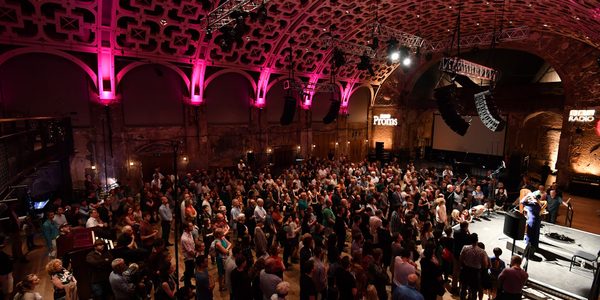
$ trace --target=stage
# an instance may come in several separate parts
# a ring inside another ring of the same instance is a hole
[[[576,250],[582,250],[596,255],[600,249],[600,235],[590,233],[558,225],[543,222],[540,237],[540,249],[536,254],[538,261],[530,260],[528,267],[529,279],[535,285],[557,291],[565,296],[575,299],[587,299],[594,279],[594,274],[590,266],[583,268],[577,264],[569,271],[570,260]],[[509,265],[513,240],[503,234],[504,215],[500,213],[492,213],[490,217],[475,220],[469,226],[470,232],[478,234],[480,242],[485,243],[485,249],[489,256],[493,255],[493,247],[500,247],[503,252],[501,258]],[[574,243],[563,242],[549,238],[544,234],[553,232],[566,235],[574,239]],[[524,241],[516,241],[515,253],[521,254],[524,248]]]

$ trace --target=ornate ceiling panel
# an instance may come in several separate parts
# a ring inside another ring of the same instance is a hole
[[[501,26],[505,28],[528,26],[531,31],[565,36],[582,41],[596,48],[600,48],[600,1],[594,0],[460,0],[436,0],[414,1],[392,0],[272,0],[267,3],[268,18],[262,22],[252,17],[247,17],[248,30],[227,49],[220,47],[224,36],[219,32],[213,32],[213,38],[206,38],[206,16],[209,10],[202,6],[203,0],[0,0],[0,42],[4,44],[41,45],[67,50],[94,51],[100,44],[113,48],[114,54],[181,62],[190,62],[195,59],[207,59],[211,65],[256,70],[270,67],[274,72],[286,73],[290,65],[290,53],[292,54],[296,75],[317,75],[325,78],[329,76],[332,47],[325,47],[324,38],[331,36],[360,45],[369,46],[372,41],[372,32],[368,28],[373,24],[376,14],[382,25],[420,36],[429,41],[450,40],[456,24],[459,3],[461,3],[461,35],[488,33]],[[367,71],[357,70],[359,56],[346,54],[346,64],[337,71],[340,80],[370,81],[380,83],[396,68],[381,59],[373,59],[374,77]],[[378,50],[381,56],[385,53],[386,43],[382,39]],[[111,38],[104,38],[106,31]],[[108,19],[110,24],[101,24]]]

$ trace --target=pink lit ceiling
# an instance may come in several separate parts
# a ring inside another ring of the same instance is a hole
[[[258,21],[246,20],[251,29],[240,44],[235,44],[232,50],[224,54],[213,39],[205,43],[205,12],[199,0],[9,0],[0,0],[0,44],[35,45],[73,51],[97,52],[99,48],[111,49],[115,55],[193,64],[197,59],[205,59],[209,65],[255,70],[268,67],[277,73],[286,73],[289,41],[292,37],[297,42],[293,49],[296,75],[304,76],[317,75],[327,79],[330,73],[329,64],[332,49],[324,47],[321,37],[330,34],[331,25],[335,25],[334,35],[350,42],[366,45],[372,40],[366,27],[373,22],[376,10],[381,24],[420,36],[431,41],[448,40],[454,27],[459,3],[463,3],[461,31],[463,35],[490,32],[501,20],[505,28],[527,26],[533,31],[562,35],[582,41],[595,47],[600,47],[600,1],[584,0],[515,0],[498,1],[466,0],[460,1],[438,0],[407,1],[397,0],[378,1],[370,0],[309,0],[303,5],[301,0],[272,0],[267,3],[269,18],[263,26]],[[338,72],[338,80],[381,82],[395,69],[381,61],[375,65],[376,76],[372,77],[366,71],[357,71],[358,57],[347,55],[348,63]],[[385,50],[385,40],[379,46]]]

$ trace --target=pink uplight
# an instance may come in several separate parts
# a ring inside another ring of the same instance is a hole
[[[266,97],[271,70],[267,68],[263,69],[262,69],[257,87],[256,100],[253,105],[258,108],[264,108],[266,104]]]
[[[194,105],[198,105],[202,104],[203,100],[204,89],[204,85],[206,66],[206,62],[203,60],[198,60],[194,65],[191,84],[190,89],[190,104]]]
[[[99,96],[100,102],[104,105],[108,105],[116,100],[115,86],[114,67],[114,58],[112,54],[111,49],[105,48],[101,48],[98,54],[98,78]]]

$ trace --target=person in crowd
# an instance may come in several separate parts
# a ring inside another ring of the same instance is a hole
[[[484,249],[481,249],[478,245],[478,236],[475,232],[469,235],[469,245],[464,246],[460,253],[459,260],[461,265],[461,269],[460,273],[461,277],[461,299],[475,300],[481,288],[481,271],[488,268],[488,257]]]
[[[196,252],[196,247],[195,240],[192,234],[194,227],[193,223],[190,222],[185,224],[183,232],[180,239],[181,243],[181,250],[183,254],[185,270],[183,276],[183,280],[186,287],[192,287],[191,279],[194,275]]]
[[[514,255],[511,259],[510,267],[503,270],[498,277],[498,283],[499,291],[501,291],[496,299],[503,300],[516,300],[522,298],[522,290],[528,278],[527,272],[521,268],[522,260],[520,256]]]
[[[232,299],[233,289],[231,282],[231,273],[237,268],[236,261],[236,257],[241,254],[241,249],[239,245],[237,245],[231,248],[230,254],[227,258],[224,263],[225,269],[225,279],[226,285],[230,295],[230,299],[231,297]]]
[[[434,242],[430,241],[425,244],[423,253],[423,257],[420,262],[421,266],[421,293],[425,300],[435,300],[439,296],[443,296],[445,292],[444,284],[441,265],[436,256],[435,255],[436,246]]]
[[[336,285],[339,293],[339,299],[355,299],[358,292],[356,279],[350,271],[351,269],[351,262],[349,256],[344,256],[341,260],[341,264],[335,278]]]
[[[90,288],[92,296],[94,300],[100,300],[109,298],[112,294],[109,281],[109,277],[111,270],[111,263],[113,259],[111,253],[106,248],[105,242],[101,239],[97,239],[94,244],[94,249],[86,255],[86,261],[90,267]]]
[[[252,300],[252,293],[249,293],[252,289],[251,281],[248,268],[247,259],[244,255],[237,255],[235,259],[235,263],[236,267],[231,273],[230,277],[231,283],[231,291],[232,291],[230,299],[233,300]]]
[[[134,298],[136,293],[136,288],[135,284],[131,281],[127,266],[125,262],[122,258],[115,258],[111,263],[112,271],[109,276],[109,280],[114,297],[115,300],[129,300]]]
[[[208,257],[204,255],[199,255],[196,259],[195,281],[196,283],[196,300],[212,300],[213,298],[214,281],[210,277],[208,270]]]
[[[260,288],[263,296],[263,300],[269,300],[272,295],[276,293],[276,289],[278,284],[283,281],[281,277],[276,274],[278,270],[278,262],[274,259],[269,257],[265,261],[265,268],[260,273]]]
[[[154,227],[151,223],[152,214],[147,211],[142,214],[143,215],[143,219],[140,225],[139,232],[141,243],[141,245],[144,249],[151,250],[153,244],[158,234],[158,230],[154,229]]]
[[[101,220],[98,212],[95,208],[90,210],[90,215],[86,222],[86,228],[105,227],[109,226]]]
[[[42,300],[42,296],[34,289],[40,284],[40,280],[36,274],[27,274],[25,278],[16,285],[15,290],[15,294],[12,300]]]
[[[561,205],[568,207],[569,199],[567,201],[563,201],[562,196],[559,196],[556,189],[551,189],[548,194],[546,198],[547,203],[547,207],[546,209],[548,212],[549,217],[548,221],[551,223],[556,223],[556,220],[560,206]]]
[[[310,260],[305,263],[300,279],[300,300],[317,300],[317,296],[318,292],[315,283],[315,279],[313,278],[314,270],[314,261]]]
[[[215,257],[218,271],[219,291],[223,291],[227,290],[225,283],[225,267],[224,263],[229,254],[232,247],[231,243],[226,239],[223,233],[223,229],[216,229],[214,233],[215,240],[213,241],[213,245],[210,247],[215,249],[211,252],[213,252]]]
[[[176,281],[173,277],[175,270],[175,265],[169,262],[164,262],[160,270],[160,277],[159,284],[156,288],[154,296],[154,300],[166,300],[175,299],[176,287]]]
[[[418,276],[415,274],[410,274],[407,279],[407,284],[399,286],[393,291],[393,295],[392,300],[424,300],[424,297],[417,289]]]
[[[57,225],[59,227],[64,224],[68,222],[64,213],[64,208],[62,207],[58,207],[55,214],[53,219],[54,221]]]
[[[59,228],[54,219],[54,212],[50,211],[46,214],[47,218],[43,223],[41,228],[44,239],[46,243],[46,248],[47,246],[49,256],[52,257],[56,256],[56,239],[59,235]]]
[[[270,298],[270,300],[287,300],[290,288],[290,286],[289,282],[284,281],[279,283],[276,287],[275,292]]]
[[[173,221],[173,215],[171,210],[169,206],[169,199],[165,196],[161,196],[161,205],[159,208],[159,213],[161,221],[162,237],[166,244],[166,246],[171,246],[174,245],[170,243],[169,240],[171,228],[171,224]]]
[[[53,295],[55,300],[65,300],[78,299],[77,292],[77,282],[72,273],[63,267],[63,262],[59,259],[53,259],[48,262],[46,266],[46,270],[50,277],[53,285],[54,291]]]
[[[494,256],[490,258],[490,273],[491,281],[490,298],[495,299],[497,295],[498,287],[498,279],[499,275],[506,267],[505,263],[500,257],[502,254],[502,249],[497,247],[493,249]]]

